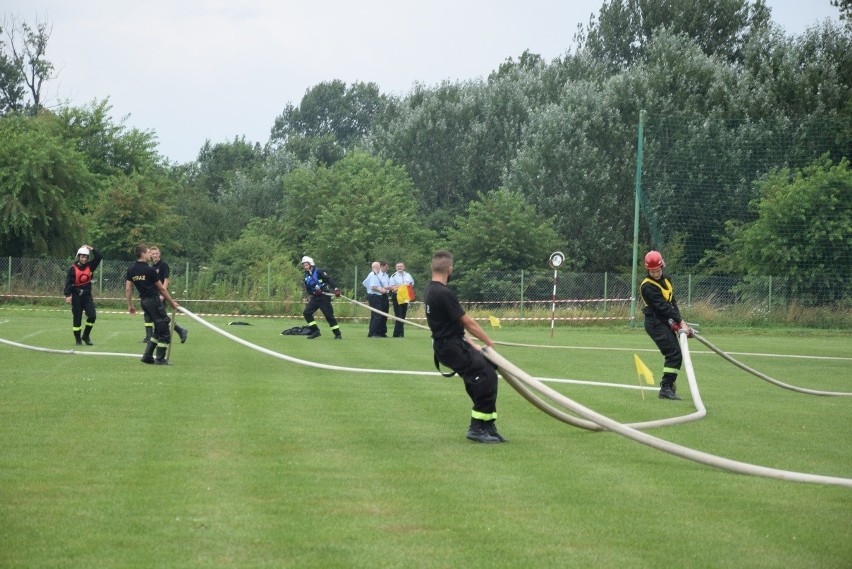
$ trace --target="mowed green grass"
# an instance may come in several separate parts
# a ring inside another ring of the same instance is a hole
[[[344,341],[335,342],[322,321],[323,336],[313,341],[279,334],[298,321],[239,318],[252,326],[227,326],[234,318],[210,318],[210,322],[247,341],[291,357],[339,366],[400,371],[391,373],[322,370],[279,359],[237,343],[180,315],[190,332],[188,343],[174,345],[170,366],[147,366],[138,361],[143,333],[141,317],[101,311],[93,335],[95,345],[79,351],[136,354],[132,357],[40,353],[0,344],[0,567],[323,567],[752,567],[849,567],[852,563],[852,489],[738,475],[677,458],[613,434],[582,431],[545,416],[501,381],[498,425],[509,444],[481,445],[465,440],[470,404],[459,379],[402,373],[434,370],[428,333],[410,327],[405,339],[367,340],[367,321],[342,323]],[[728,458],[779,469],[852,478],[852,397],[815,397],[780,389],[737,369],[693,340],[691,353],[707,417],[699,421],[650,431],[654,436]],[[497,341],[572,347],[568,350],[501,346],[498,352],[534,376],[635,384],[634,352],[658,375],[663,361],[641,329],[557,327],[552,339],[548,326],[493,330]],[[718,333],[704,329],[705,337],[725,351],[847,358],[815,359],[745,355],[735,357],[780,381],[814,389],[852,392],[852,334],[768,332]],[[570,384],[549,384],[580,403],[619,420],[632,422],[684,414],[693,410],[682,380],[683,402],[659,401],[654,392]],[[72,349],[70,312],[5,308],[0,309],[0,338],[43,348]]]

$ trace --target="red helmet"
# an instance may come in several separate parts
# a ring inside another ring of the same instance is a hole
[[[661,254],[657,251],[652,250],[646,254],[644,264],[645,262],[645,268],[649,270],[656,269],[660,269],[665,267],[665,263],[663,259]]]

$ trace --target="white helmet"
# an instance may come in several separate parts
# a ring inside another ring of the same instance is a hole
[[[307,256],[303,256],[301,260],[301,264],[308,263],[312,266],[315,266],[314,260],[311,257]]]
[[[83,246],[78,249],[76,256],[84,255],[88,256],[90,255],[90,251],[87,247]]]

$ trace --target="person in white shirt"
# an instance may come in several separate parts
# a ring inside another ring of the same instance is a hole
[[[371,271],[361,284],[366,288],[368,303],[371,308],[387,313],[389,308],[388,296],[389,288],[388,278],[386,272],[382,272],[381,262],[376,261],[371,264]],[[382,338],[387,337],[387,317],[372,311],[371,315],[368,333],[368,338]]]
[[[391,298],[395,317],[403,320],[406,318],[410,297],[400,304],[397,292],[401,287],[409,285],[413,287],[414,283],[413,277],[409,273],[405,271],[405,265],[402,261],[395,264],[396,271],[389,279],[389,286],[391,293]],[[398,338],[404,337],[404,323],[396,319],[394,328],[393,337]]]

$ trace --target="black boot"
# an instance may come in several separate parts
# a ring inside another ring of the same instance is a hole
[[[154,364],[155,362],[153,355],[156,345],[154,342],[148,342],[145,349],[141,359],[142,362],[148,364]]]
[[[466,435],[466,438],[473,441],[489,444],[497,443],[501,442],[498,438],[488,433],[485,427],[486,423],[479,419],[472,419],[471,423]]]
[[[165,357],[167,348],[158,346],[156,349],[156,358],[154,363],[158,365],[168,365],[168,361]]]
[[[313,325],[310,332],[307,336],[307,339],[314,339],[320,336],[321,334],[319,329],[317,325]]]
[[[484,428],[487,433],[498,440],[501,443],[505,442],[509,442],[509,440],[500,435],[496,429],[495,420],[490,420],[485,422]]]
[[[334,332],[334,339],[337,340],[341,340],[342,338],[341,332],[337,329],[335,329]]]
[[[177,333],[179,337],[182,344],[186,342],[188,335],[188,330],[177,325],[175,325],[175,330]]]
[[[677,400],[682,400],[682,398],[677,395],[673,383],[666,383],[661,385],[661,387],[658,396],[660,399]]]
[[[78,330],[73,330],[73,334],[75,338],[75,344],[78,346],[82,345],[81,334],[82,333]]]
[[[86,324],[82,336],[82,342],[89,346],[93,345],[93,344],[90,339],[90,334],[92,327],[90,324]]]

